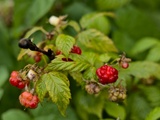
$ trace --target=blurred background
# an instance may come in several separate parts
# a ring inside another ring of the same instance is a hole
[[[51,108],[48,102],[48,108],[44,108],[42,107],[35,111],[31,110],[24,110],[19,103],[18,97],[21,92],[10,85],[8,81],[11,71],[20,69],[26,64],[28,64],[23,61],[17,61],[17,56],[20,50],[18,46],[18,40],[22,38],[27,30],[35,26],[41,26],[46,25],[50,16],[53,15],[57,16],[64,15],[68,14],[67,20],[74,20],[80,23],[80,20],[84,15],[92,13],[109,12],[113,12],[113,16],[109,17],[103,16],[96,19],[90,24],[89,28],[94,28],[102,32],[110,37],[114,42],[119,51],[122,52],[124,51],[133,61],[149,61],[155,65],[156,67],[154,70],[157,71],[157,67],[160,69],[159,62],[160,64],[160,0],[0,0],[0,115],[2,120],[18,120],[16,115],[19,115],[26,120],[32,119],[37,120],[45,119],[50,120],[54,119],[59,120],[76,120],[84,118],[70,106],[66,113],[71,114],[67,118],[63,118],[55,108],[55,106]],[[159,83],[154,84],[154,80],[150,78],[144,81],[134,83],[130,87],[134,88],[129,91],[130,93],[128,100],[129,107],[124,107],[124,119],[129,120],[142,120],[146,118],[146,117],[152,109],[160,105],[160,92]],[[109,112],[108,113],[106,118],[112,118],[116,117]],[[73,34],[72,30],[68,29],[67,33]],[[51,111],[54,111],[54,115],[51,114]],[[138,89],[137,86],[142,86]],[[94,117],[95,120],[99,118]],[[45,109],[41,111],[42,108]],[[159,79],[156,79],[157,82]],[[38,116],[41,114],[41,117]]]

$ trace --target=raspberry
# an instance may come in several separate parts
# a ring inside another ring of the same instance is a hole
[[[123,53],[118,61],[119,65],[120,66],[125,69],[127,69],[129,66],[129,62],[131,62],[131,59],[130,58],[126,58],[125,53]]]
[[[118,71],[114,68],[110,66],[106,65],[104,65],[102,66],[96,70],[96,73],[99,78],[99,82],[103,84],[114,83],[118,78]]]
[[[56,55],[59,55],[63,53],[59,50],[57,50],[56,53]]]
[[[81,55],[82,51],[81,51],[80,47],[74,45],[70,52],[71,53],[73,53]],[[62,58],[63,61],[74,61],[72,59],[68,58],[69,59],[65,58]],[[56,55],[59,55],[63,53],[59,50],[57,50],[56,53]]]
[[[75,53],[81,55],[82,51],[81,51],[80,47],[74,45],[72,49],[71,48],[71,53]]]
[[[125,69],[127,69],[129,67],[129,63],[127,62],[122,62],[121,67]]]
[[[99,85],[95,82],[91,81],[90,81],[86,84],[85,89],[87,92],[87,93],[91,94],[95,94],[99,93],[101,89]]]
[[[24,92],[19,96],[19,100],[21,104],[22,105],[26,107],[27,108],[32,108],[33,109],[37,107],[39,102],[39,98],[35,95],[34,95],[31,93],[26,91]]]
[[[126,90],[123,86],[119,86],[115,87],[111,86],[113,87],[110,87],[108,92],[109,94],[108,98],[109,96],[109,100],[113,101],[114,102],[118,102],[123,101],[126,97]]]
[[[34,57],[35,62],[37,62],[37,63],[41,61],[41,56],[42,56],[40,52],[37,52],[35,56]]]
[[[21,80],[23,79],[19,76],[19,72],[17,71],[13,71],[11,74],[11,75],[9,79],[10,84],[20,89],[23,89],[26,85],[27,84],[30,82],[27,80],[23,81],[25,80]]]

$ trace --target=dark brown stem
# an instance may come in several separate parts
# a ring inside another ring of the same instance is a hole
[[[29,49],[33,51],[37,51],[42,53],[48,56],[49,59],[52,60],[55,58],[54,52],[50,49],[47,50],[49,51],[46,51],[36,46],[36,44],[35,44],[29,39],[24,39],[24,38],[20,40],[19,43],[19,47],[25,49]]]

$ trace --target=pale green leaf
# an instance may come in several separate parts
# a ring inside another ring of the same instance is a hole
[[[108,62],[111,58],[111,56],[109,54],[105,53],[103,55],[102,53],[99,57],[99,60],[103,62]]]
[[[33,34],[38,31],[45,32],[43,33],[47,32],[41,27],[37,27],[39,26],[35,27],[34,27],[28,31],[26,32],[28,33],[26,33],[24,38],[28,38]]]
[[[2,119],[5,120],[31,120],[31,117],[24,112],[18,109],[11,109],[7,111],[2,114]]]
[[[80,27],[78,23],[77,22],[72,20],[73,21],[69,21],[68,25],[69,25],[74,28],[76,32],[79,32],[80,31]]]
[[[94,65],[96,61],[97,57],[98,59],[98,54],[97,54],[93,52],[89,52],[85,51],[87,52],[83,52],[83,56],[86,61],[87,61],[92,65]]]
[[[96,0],[96,4],[99,9],[102,10],[115,9],[116,9],[123,6],[124,5],[130,1],[131,0]]]
[[[159,78],[160,78],[160,73],[159,75],[160,71],[160,65],[156,63],[152,62],[144,61],[137,61],[139,62],[134,62],[130,63],[130,64],[129,68],[126,69],[122,69],[120,70],[121,74],[126,75],[124,74],[128,75],[132,75],[138,78],[149,78],[153,76]]]
[[[42,101],[47,93],[48,92],[46,88],[44,75],[43,74],[37,82],[36,85],[36,93],[37,93],[40,100],[41,101]]]
[[[159,55],[160,51],[160,42],[154,46],[149,52],[146,58],[146,60],[157,62],[160,61],[160,53]]]
[[[134,55],[145,51],[151,48],[156,45],[159,41],[159,40],[155,38],[151,38],[147,37],[148,38],[144,38],[138,41],[134,46],[132,50],[132,54]]]
[[[45,68],[48,70],[59,70],[73,72],[78,71],[78,72],[82,71],[86,69],[91,65],[87,63],[82,61],[69,61],[67,62],[60,59],[55,59],[53,60],[52,61],[52,62],[48,64],[49,65]]]
[[[72,37],[68,35],[62,34],[61,34],[57,37],[56,41],[56,45],[58,50],[60,50],[67,58],[69,54],[71,50],[71,49],[75,43],[75,39]]]
[[[109,102],[106,102],[105,109],[108,114],[116,118],[119,118],[121,120],[125,120],[126,114],[125,108],[117,103],[111,102],[107,101]]]
[[[93,28],[98,30],[104,33],[105,34],[107,34],[108,33],[110,29],[110,25],[108,19],[106,18],[104,13],[90,13],[85,15],[81,18],[80,23],[83,29],[84,28]]]
[[[85,71],[83,75],[84,79],[89,80],[95,80],[96,78],[96,68],[95,67],[91,67],[89,68]]]
[[[29,25],[33,25],[34,24],[42,17],[49,11],[55,1],[56,0],[44,0],[46,1],[42,0],[34,0],[31,5],[29,9],[27,10],[26,19],[26,23]]]
[[[145,120],[158,120],[160,117],[160,107],[157,107],[153,109],[147,116]]]
[[[68,79],[64,74],[56,72],[51,72],[44,74],[42,78],[42,80],[46,81],[45,82],[46,88],[52,101],[58,106],[58,108],[63,116],[64,114],[65,116],[65,112],[67,108],[67,106],[69,103],[69,99],[71,98],[71,94],[70,92]]]
[[[84,46],[93,50],[95,50],[99,52],[117,52],[117,50],[112,40],[102,33],[94,29],[89,29],[87,30],[82,32],[78,34],[78,41]]]
[[[21,49],[20,53],[18,55],[17,59],[18,61],[22,59],[23,56],[30,52],[30,50],[29,49],[25,50],[27,49]]]

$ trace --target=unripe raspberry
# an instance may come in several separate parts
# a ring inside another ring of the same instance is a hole
[[[126,89],[125,88],[121,86],[116,86],[118,87],[113,87],[109,88],[109,92],[108,90],[109,94],[109,100],[116,102],[118,102],[123,101],[126,97]]]
[[[125,62],[124,62],[121,64],[122,68],[127,69],[129,67],[129,63]]]
[[[85,87],[85,90],[90,94],[96,94],[100,92],[101,88],[100,87],[96,82],[91,81],[87,83]]]
[[[114,68],[112,66],[104,65],[102,66],[96,70],[96,73],[99,79],[99,82],[103,84],[113,83],[116,82],[117,78],[118,80],[118,71]]]
[[[32,93],[26,91],[20,94],[22,95],[19,96],[19,100],[21,104],[22,105],[26,107],[27,108],[33,108],[33,109],[37,107],[39,102],[39,100],[37,96],[32,94]]]
[[[124,53],[120,56],[122,57],[118,60],[119,67],[120,66],[125,69],[127,69],[129,66],[129,62],[131,62],[131,59],[130,58],[126,58],[125,54]]]

